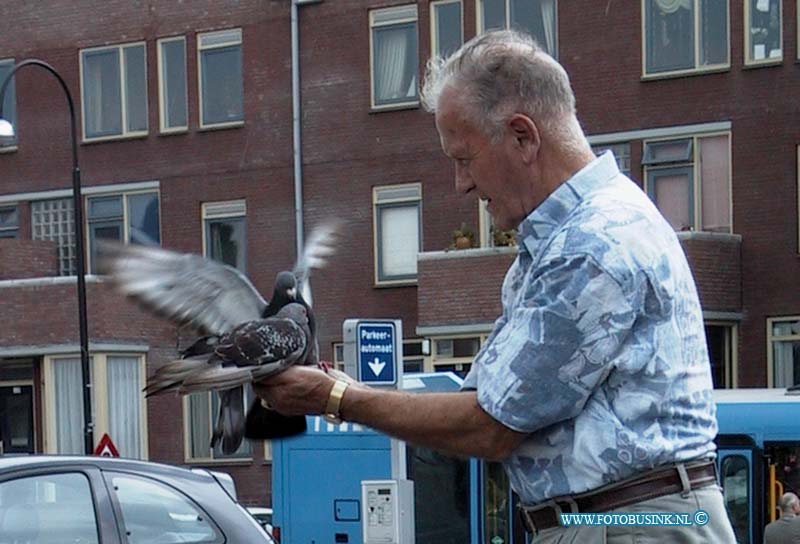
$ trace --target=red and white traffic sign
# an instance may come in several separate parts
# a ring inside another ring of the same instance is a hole
[[[94,455],[98,456],[109,457],[119,457],[119,452],[107,433],[103,435],[94,452]]]

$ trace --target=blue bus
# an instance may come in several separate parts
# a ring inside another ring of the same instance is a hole
[[[719,474],[727,509],[739,544],[761,544],[765,525],[781,516],[777,505],[782,493],[790,491],[800,495],[800,391],[774,389],[744,389],[714,390],[719,428],[717,441]]]

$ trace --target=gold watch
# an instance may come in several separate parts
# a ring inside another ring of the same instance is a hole
[[[323,418],[330,423],[339,424],[343,421],[340,415],[340,409],[341,401],[345,392],[349,385],[348,383],[342,380],[336,380],[330,392]]]

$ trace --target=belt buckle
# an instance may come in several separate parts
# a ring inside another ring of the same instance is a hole
[[[546,508],[550,508],[555,512],[558,525],[560,525],[560,515],[564,513],[560,503],[566,503],[569,507],[570,513],[576,514],[580,511],[576,501],[570,496],[563,496],[550,499],[532,508],[527,508],[521,504],[519,506],[523,523],[532,535],[533,537],[539,532],[529,512],[543,510]]]
[[[520,516],[522,520],[523,525],[526,529],[532,536],[536,536],[538,531],[534,522],[532,518],[528,512],[527,508],[520,504]]]

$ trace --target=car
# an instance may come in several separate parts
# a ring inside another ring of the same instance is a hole
[[[228,474],[197,468],[184,468],[151,462],[103,457],[82,456],[0,455],[0,544],[32,543],[41,544],[125,544],[163,544],[182,543],[213,544],[234,543],[275,544],[273,540],[237,500],[234,482]]]
[[[245,508],[270,535],[273,535],[273,531],[272,520],[273,512],[272,508],[253,506],[249,506]]]

